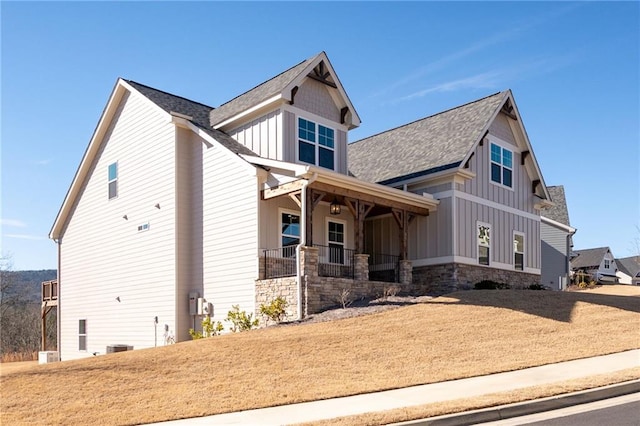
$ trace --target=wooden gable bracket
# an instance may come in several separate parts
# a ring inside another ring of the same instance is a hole
[[[410,214],[405,210],[395,209],[395,207],[392,211],[393,216],[397,223],[400,229],[399,235],[400,243],[400,260],[406,260],[408,256],[408,236],[409,218]]]
[[[346,114],[349,112],[349,108],[345,106],[345,107],[342,108],[340,112],[340,123],[343,124],[345,123]]]
[[[538,179],[532,181],[532,193],[536,194],[536,189],[539,184],[540,186],[541,181]]]
[[[293,105],[294,103],[294,99],[296,94],[299,89],[299,87],[298,86],[294,86],[291,90],[291,98],[290,105]]]
[[[528,151],[523,151],[521,154],[521,165],[523,165],[525,164],[525,160],[530,153],[530,151],[526,150]]]
[[[483,146],[484,140],[487,136],[489,134],[489,130],[487,130],[480,140],[479,145],[479,146]]]
[[[507,100],[501,109],[501,112],[508,116],[510,118],[517,121],[517,117],[516,116],[513,112],[514,109],[509,100]]]
[[[324,61],[321,61],[313,70],[313,72],[308,75],[311,78],[329,86],[337,89],[337,85],[326,79],[330,76],[330,72],[325,69]]]
[[[472,152],[468,159],[465,163],[464,168],[467,169],[469,168],[469,164],[471,159],[472,159],[475,154],[475,152]]]
[[[291,199],[297,204],[299,208],[302,208],[301,191],[299,191],[297,192],[288,194]]]

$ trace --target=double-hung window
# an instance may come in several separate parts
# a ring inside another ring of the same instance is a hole
[[[300,216],[296,214],[285,212],[281,212],[281,243],[284,257],[291,257],[295,255],[295,248],[300,242]]]
[[[478,256],[478,260],[479,264],[484,265],[490,265],[490,253],[491,231],[491,227],[487,224],[479,223],[477,227],[477,234]]]
[[[298,157],[299,161],[306,163],[320,166],[329,169],[334,170],[335,166],[335,130],[309,120],[299,117],[298,120]]]
[[[496,144],[491,143],[491,181],[507,187],[512,188],[513,166],[513,152]]]
[[[118,162],[113,162],[108,167],[108,198],[111,199],[117,197],[118,189],[117,183],[118,175]]]
[[[524,235],[519,233],[514,233],[514,268],[517,270],[524,270],[524,254],[525,250],[524,241]]]

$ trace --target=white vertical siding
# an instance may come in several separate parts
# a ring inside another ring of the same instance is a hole
[[[237,128],[227,133],[233,138],[253,151],[261,157],[278,160],[284,160],[282,146],[280,139],[282,132],[282,116],[280,110],[275,110]]]
[[[164,323],[175,331],[175,312],[174,293],[176,269],[175,264],[175,143],[174,127],[164,113],[158,110],[140,95],[134,93],[123,98],[77,201],[62,236],[60,266],[61,331],[60,351],[63,360],[89,356],[94,352],[105,353],[107,344],[128,344],[136,348],[153,347],[155,343],[154,317],[158,317],[158,345],[162,344]],[[118,161],[118,197],[109,201],[107,190],[107,165]],[[78,319],[87,319],[87,352],[78,351]],[[138,232],[137,226],[149,222],[149,231]]]
[[[241,310],[254,313],[255,295],[255,281],[258,277],[258,184],[254,169],[250,167],[238,157],[231,156],[228,151],[215,145],[208,148],[204,145],[202,154],[203,168],[203,236],[202,240],[203,258],[203,296],[214,305],[214,320],[223,320],[233,304],[239,304]]]

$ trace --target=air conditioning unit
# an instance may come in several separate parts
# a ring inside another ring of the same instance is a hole
[[[54,362],[58,362],[59,360],[59,355],[57,351],[40,351],[38,357],[39,364],[44,364]]]
[[[111,353],[127,351],[133,350],[133,346],[131,346],[124,344],[113,344],[115,345],[110,345],[106,347],[106,352],[107,354]]]

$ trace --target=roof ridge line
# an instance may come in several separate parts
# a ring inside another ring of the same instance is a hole
[[[151,86],[131,80],[123,78],[121,79],[124,80],[124,81],[145,87],[167,95],[185,100],[194,103],[201,105],[208,108],[215,109],[215,107],[210,106],[210,105],[187,98],[183,96],[177,95]]]
[[[433,117],[449,112],[456,109],[460,108],[482,101],[499,94],[507,92],[507,90],[491,94],[479,99],[472,101],[450,108],[446,110],[435,113],[431,115],[414,120],[408,123],[403,124],[374,134],[350,143],[348,145],[352,145],[383,134],[396,130]]]
[[[260,83],[240,94],[218,106],[220,108],[225,105],[244,95],[265,84],[275,79],[285,73],[312,59],[316,57],[325,51],[319,53],[298,63],[283,71],[272,77],[267,80]]]

